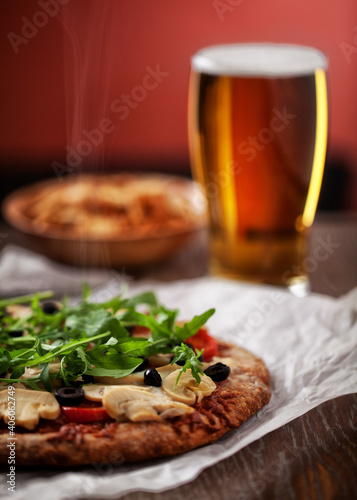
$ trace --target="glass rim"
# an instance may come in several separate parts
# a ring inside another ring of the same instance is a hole
[[[223,44],[204,47],[194,54],[191,59],[191,68],[197,72],[214,75],[268,77],[284,77],[311,74],[320,69],[326,71],[328,64],[327,58],[324,53],[313,47],[295,44],[279,43],[236,43],[234,44]]]

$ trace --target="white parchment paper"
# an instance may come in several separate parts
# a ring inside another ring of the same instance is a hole
[[[357,288],[346,296],[338,299],[312,294],[304,298],[293,297],[289,292],[278,288],[248,285],[236,282],[207,277],[194,280],[174,282],[170,284],[148,283],[129,283],[129,294],[146,289],[154,289],[163,303],[169,307],[180,308],[180,319],[188,319],[212,307],[216,307],[216,313],[209,321],[210,331],[216,336],[243,346],[263,358],[271,374],[272,390],[271,402],[239,429],[230,433],[218,442],[175,458],[136,465],[122,465],[114,463],[99,463],[74,471],[16,470],[16,493],[8,492],[7,468],[1,468],[0,486],[3,499],[25,499],[50,500],[89,498],[116,498],[125,493],[133,491],[163,491],[193,480],[204,469],[232,455],[250,443],[294,419],[327,400],[357,391]],[[28,260],[36,259],[36,274],[40,267],[37,256],[26,255]],[[0,260],[0,279],[5,270]],[[67,269],[63,268],[63,279],[65,282]]]

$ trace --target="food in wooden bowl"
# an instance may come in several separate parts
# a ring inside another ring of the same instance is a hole
[[[8,222],[29,236],[29,245],[53,259],[75,265],[116,267],[123,266],[137,267],[160,261],[174,254],[186,241],[190,236],[205,225],[205,203],[197,185],[187,179],[161,175],[141,175],[118,174],[114,175],[80,175],[69,177],[61,182],[56,180],[46,181],[16,191],[7,198],[3,205],[3,213]]]

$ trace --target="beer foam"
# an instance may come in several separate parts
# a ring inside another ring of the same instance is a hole
[[[314,48],[296,45],[273,44],[261,43],[253,44],[238,44],[220,45],[208,47],[201,50],[194,55],[192,59],[192,68],[199,72],[215,75],[244,76],[253,76],[276,77],[304,75],[313,73],[318,69],[326,69],[327,65],[327,60],[323,53]]]

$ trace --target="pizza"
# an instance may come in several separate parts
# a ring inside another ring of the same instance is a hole
[[[72,306],[65,298],[61,303],[50,300],[47,292],[0,301],[0,463],[28,466],[49,466],[64,467],[105,462],[117,464],[174,456],[216,441],[228,432],[237,428],[270,401],[269,372],[262,360],[244,349],[211,336],[205,324],[215,311],[211,309],[186,322],[177,321],[178,311],[165,308],[151,291],[129,298],[122,295],[99,304],[91,301],[88,288],[84,287],[83,300]]]

